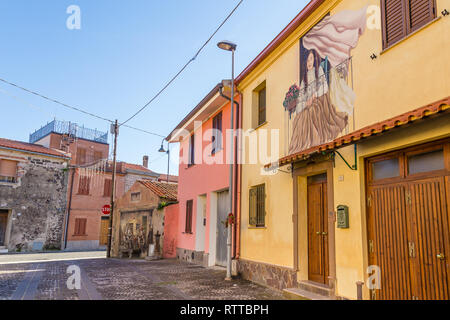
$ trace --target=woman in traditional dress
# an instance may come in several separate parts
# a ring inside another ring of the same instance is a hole
[[[302,70],[300,90],[299,99],[293,124],[293,131],[288,154],[292,154],[326,142],[334,139],[342,132],[347,125],[348,115],[343,112],[338,112],[331,102],[329,92],[327,78],[321,65],[321,58],[314,49],[307,50],[304,59],[300,59],[307,65]]]

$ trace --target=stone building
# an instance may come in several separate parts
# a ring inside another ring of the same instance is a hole
[[[165,217],[169,210],[171,217],[168,221],[173,221],[173,216],[178,212],[177,193],[178,184],[158,182],[146,180],[141,180],[136,182],[122,197],[117,200],[114,215],[113,223],[112,256],[117,257],[121,257],[124,252],[128,255],[137,254],[141,257],[146,257],[149,255],[159,259],[165,255],[162,248],[167,248],[169,256],[174,256],[174,249],[176,245],[176,232],[172,232],[169,227],[177,228],[177,224],[169,226],[165,224]]]
[[[0,139],[0,252],[34,251],[60,249],[63,241],[64,219],[66,211],[67,196],[67,169],[70,158],[63,152],[34,144],[4,139]]]

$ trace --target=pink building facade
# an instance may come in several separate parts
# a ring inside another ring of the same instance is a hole
[[[229,195],[229,185],[230,155],[228,151],[231,138],[227,136],[227,131],[230,127],[231,121],[231,103],[223,94],[230,97],[230,92],[226,90],[219,84],[187,115],[167,138],[170,143],[180,143],[179,183],[178,194],[179,205],[178,220],[178,230],[176,254],[177,258],[205,266],[226,266],[226,248],[227,231],[225,223],[230,212]]]

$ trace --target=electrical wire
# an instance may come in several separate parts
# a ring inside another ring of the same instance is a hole
[[[113,121],[109,119],[102,117],[78,108],[48,97],[44,95],[23,87],[16,84],[0,78],[0,82],[1,81],[9,85],[44,99],[65,107],[82,113],[113,124]],[[139,131],[151,135],[157,136],[158,137],[165,138],[165,136],[145,130],[127,125],[123,126],[137,131]],[[20,101],[21,99],[11,94],[4,89],[0,89],[0,91],[18,101]],[[22,100],[24,103],[35,108],[42,109],[33,105]]]
[[[216,34],[234,13],[238,8],[242,4],[243,0],[241,0],[225,19],[196,53],[181,69],[176,75],[169,80],[169,81],[161,90],[157,92],[155,96],[151,99],[141,108],[129,118],[125,121],[119,125],[119,127],[126,124],[134,118],[139,114],[145,109],[165,91],[179,76],[188,66],[191,63],[196,59],[201,52]]]

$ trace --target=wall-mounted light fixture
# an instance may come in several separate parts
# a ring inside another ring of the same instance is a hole
[[[374,53],[369,57],[373,60],[375,60],[377,57],[378,56]]]
[[[445,9],[441,12],[444,17],[450,14],[450,12],[446,9]]]

